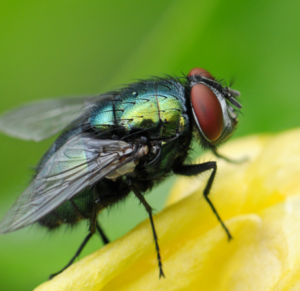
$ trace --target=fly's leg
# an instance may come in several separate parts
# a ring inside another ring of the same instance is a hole
[[[236,160],[229,158],[226,157],[221,154],[220,155],[214,147],[212,150],[212,151],[215,156],[224,160],[227,162],[235,164],[239,164],[247,161],[248,158],[246,157],[239,159]]]
[[[99,234],[102,240],[105,245],[109,243],[109,240],[103,231],[101,227],[97,221],[96,223],[96,227]]]
[[[98,225],[99,227],[99,229],[102,231],[100,227],[97,222],[96,217],[97,213],[95,208],[93,215],[90,220],[90,226],[88,235],[85,238],[78,249],[75,254],[66,266],[58,272],[50,275],[49,280],[50,280],[56,276],[57,275],[61,273],[71,265],[80,254],[85,246],[96,231],[97,228],[98,230]],[[106,240],[108,239],[104,236]],[[102,236],[103,242],[104,240]]]
[[[99,233],[100,236],[104,245],[109,243],[109,240],[103,231],[100,225],[97,220],[96,221],[96,228]],[[80,210],[77,206],[73,199],[70,199],[71,204],[73,207],[74,211],[78,213],[82,218],[83,219],[87,219],[87,216],[82,212]],[[97,206],[95,207],[98,207],[98,203],[99,205],[101,200],[98,197],[95,201],[95,202]],[[92,219],[95,219],[97,218],[94,218],[95,214],[94,214]]]
[[[91,232],[89,232],[89,233],[85,238],[84,240],[75,254],[66,266],[58,272],[50,275],[49,280],[50,280],[56,276],[57,275],[61,273],[71,265],[80,254],[83,249],[91,237],[92,237],[93,233]]]
[[[217,169],[217,165],[216,162],[207,162],[202,164],[194,165],[182,165],[173,169],[173,173],[188,176],[193,176],[209,170],[213,170],[212,171],[205,188],[203,192],[205,200],[206,200],[219,221],[220,222],[228,237],[228,240],[232,239],[232,237],[228,229],[222,220],[213,204],[210,199],[208,195],[209,195],[216,173]]]
[[[154,239],[157,256],[159,271],[159,278],[164,277],[165,277],[162,266],[162,262],[160,252],[158,241],[158,239],[155,228],[152,213],[153,209],[151,207],[145,199],[143,195],[139,192],[129,179],[128,178],[128,183],[131,190],[132,190],[135,195],[143,205],[145,208],[149,216],[150,221]]]

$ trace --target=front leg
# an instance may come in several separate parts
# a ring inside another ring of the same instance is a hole
[[[209,178],[203,193],[206,200],[210,206],[212,210],[221,224],[226,233],[229,241],[232,237],[228,229],[222,220],[213,204],[208,196],[214,180],[216,174],[217,166],[216,162],[207,162],[202,164],[194,165],[181,165],[174,168],[173,167],[173,172],[176,174],[187,176],[192,176],[197,175],[208,170],[212,170],[211,174]]]
[[[246,157],[239,159],[235,160],[222,155],[223,154],[219,154],[217,150],[214,148],[212,148],[212,151],[215,156],[224,160],[227,162],[235,164],[238,164],[243,163],[247,161],[247,157]]]

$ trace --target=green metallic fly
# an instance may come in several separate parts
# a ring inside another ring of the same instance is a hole
[[[109,243],[96,218],[100,211],[124,199],[132,192],[144,206],[149,216],[155,243],[160,277],[164,276],[156,231],[153,220],[151,207],[143,195],[171,173],[188,176],[192,176],[212,170],[203,194],[230,240],[231,236],[208,196],[217,171],[217,165],[214,161],[190,165],[184,164],[193,139],[197,139],[203,148],[212,150],[217,156],[221,157],[215,149],[232,135],[237,123],[237,112],[242,107],[236,100],[239,92],[224,86],[203,69],[195,68],[187,76],[179,78],[155,78],[130,84],[122,89],[95,97],[75,98],[42,101],[18,108],[3,115],[0,119],[0,131],[22,139],[39,141],[63,131],[41,160],[31,183],[19,197],[0,223],[0,233],[7,233],[36,222],[50,229],[66,224],[71,225],[85,219],[89,220],[89,233],[85,238],[75,255],[64,269],[50,277],[55,276],[72,264],[94,233],[98,231],[104,243]]]

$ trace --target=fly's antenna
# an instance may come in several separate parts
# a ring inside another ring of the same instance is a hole
[[[240,109],[242,108],[242,105],[235,99],[240,96],[240,92],[236,90],[232,89],[228,87],[225,89],[227,89],[226,92],[227,90],[226,98],[229,102],[237,108]]]

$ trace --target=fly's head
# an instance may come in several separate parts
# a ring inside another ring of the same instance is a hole
[[[195,68],[190,71],[187,78],[189,83],[190,93],[190,99],[192,111],[196,125],[201,137],[201,142],[204,147],[209,148],[213,148],[220,144],[229,138],[233,132],[237,124],[238,111],[243,107],[237,102],[236,98],[240,96],[239,92],[228,87],[224,87],[217,81],[214,78],[208,71],[200,68]]]

